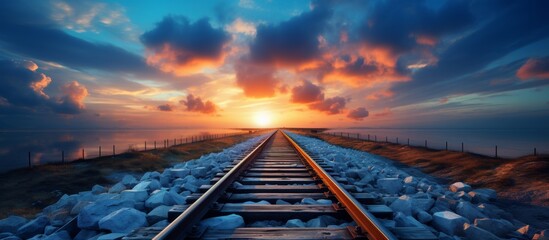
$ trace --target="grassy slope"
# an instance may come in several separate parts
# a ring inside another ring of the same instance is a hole
[[[392,143],[372,142],[322,134],[309,134],[309,135],[340,146],[365,151],[388,158],[407,165],[418,168],[425,173],[452,181],[464,181],[477,188],[484,187],[497,190],[500,197],[527,203],[545,206],[549,206],[549,156],[527,156],[514,159],[508,159],[494,158],[475,154],[450,151],[428,149],[420,147],[411,147]]]
[[[114,157],[105,157],[81,161],[76,161],[68,164],[60,165],[55,164],[39,166],[31,169],[22,169],[9,172],[0,175],[0,220],[12,214],[21,215],[27,217],[32,217],[44,207],[56,202],[62,193],[72,194],[77,192],[90,190],[94,184],[107,185],[114,184],[107,177],[114,174],[123,173],[141,174],[148,171],[160,171],[174,163],[195,159],[204,154],[221,151],[225,148],[250,138],[257,134],[248,134],[241,136],[237,136],[201,142],[180,145],[168,148],[143,152],[133,152],[121,154]]]

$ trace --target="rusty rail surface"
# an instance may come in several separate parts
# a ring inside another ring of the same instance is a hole
[[[361,229],[364,233],[368,234],[367,238],[377,239],[381,240],[382,239],[390,240],[397,239],[393,234],[383,227],[379,221],[372,215],[358,202],[352,197],[350,193],[346,190],[308,155],[294,140],[283,131],[281,131],[286,138],[296,150],[314,170],[318,176],[326,186],[335,196],[338,201],[343,205],[343,207]]]
[[[153,238],[154,240],[173,239],[183,239],[191,232],[194,225],[199,222],[204,215],[209,211],[211,207],[232,183],[238,178],[248,165],[263,149],[276,132],[275,131],[248,154],[232,169],[226,174],[195,202],[187,208],[184,212]]]

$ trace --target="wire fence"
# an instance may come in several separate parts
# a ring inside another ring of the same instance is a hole
[[[38,165],[57,163],[63,164],[70,162],[103,157],[114,157],[131,152],[152,151],[162,149],[166,149],[175,146],[212,140],[237,136],[241,136],[253,133],[253,131],[246,131],[248,132],[208,134],[206,133],[202,134],[176,138],[170,138],[159,140],[143,141],[142,143],[126,144],[123,146],[114,144],[110,145],[99,145],[95,147],[81,147],[76,150],[71,150],[67,151],[63,149],[59,149],[49,153],[46,157],[42,151],[35,151],[37,152],[28,151],[28,163],[27,167],[31,168]]]
[[[549,151],[540,152],[537,147],[532,147],[530,151],[523,148],[503,147],[496,145],[495,143],[491,149],[487,147],[479,147],[479,143],[474,143],[475,148],[483,150],[479,151],[472,150],[469,146],[473,146],[463,141],[456,144],[454,141],[449,148],[449,141],[439,142],[430,142],[426,139],[417,140],[419,139],[412,140],[411,138],[394,137],[382,136],[375,134],[370,134],[347,132],[323,132],[323,134],[367,141],[374,142],[380,142],[397,144],[409,146],[420,147],[437,150],[455,151],[466,152],[498,158],[502,157],[501,152],[503,150],[510,150],[525,153],[522,155],[532,155],[536,156],[540,154],[547,154]]]

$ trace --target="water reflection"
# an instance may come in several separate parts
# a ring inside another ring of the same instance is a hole
[[[226,129],[180,129],[178,130],[62,130],[40,131],[0,131],[0,172],[18,168],[27,167],[29,164],[29,151],[31,164],[35,165],[53,162],[61,162],[63,153],[65,161],[71,161],[82,158],[82,148],[84,151],[84,157],[89,158],[111,155],[113,151],[113,145],[116,146],[116,154],[130,150],[144,150],[146,141],[148,149],[153,149],[155,140],[158,148],[164,147],[164,140],[168,140],[171,146],[175,140],[178,143],[185,142],[185,138],[190,141],[191,136],[201,136],[220,133],[237,133],[242,131]]]

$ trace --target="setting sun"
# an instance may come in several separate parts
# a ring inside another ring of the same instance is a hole
[[[255,124],[261,127],[265,127],[269,125],[271,123],[272,119],[271,118],[271,114],[268,112],[266,112],[262,111],[264,112],[259,112],[255,113],[254,118]]]

